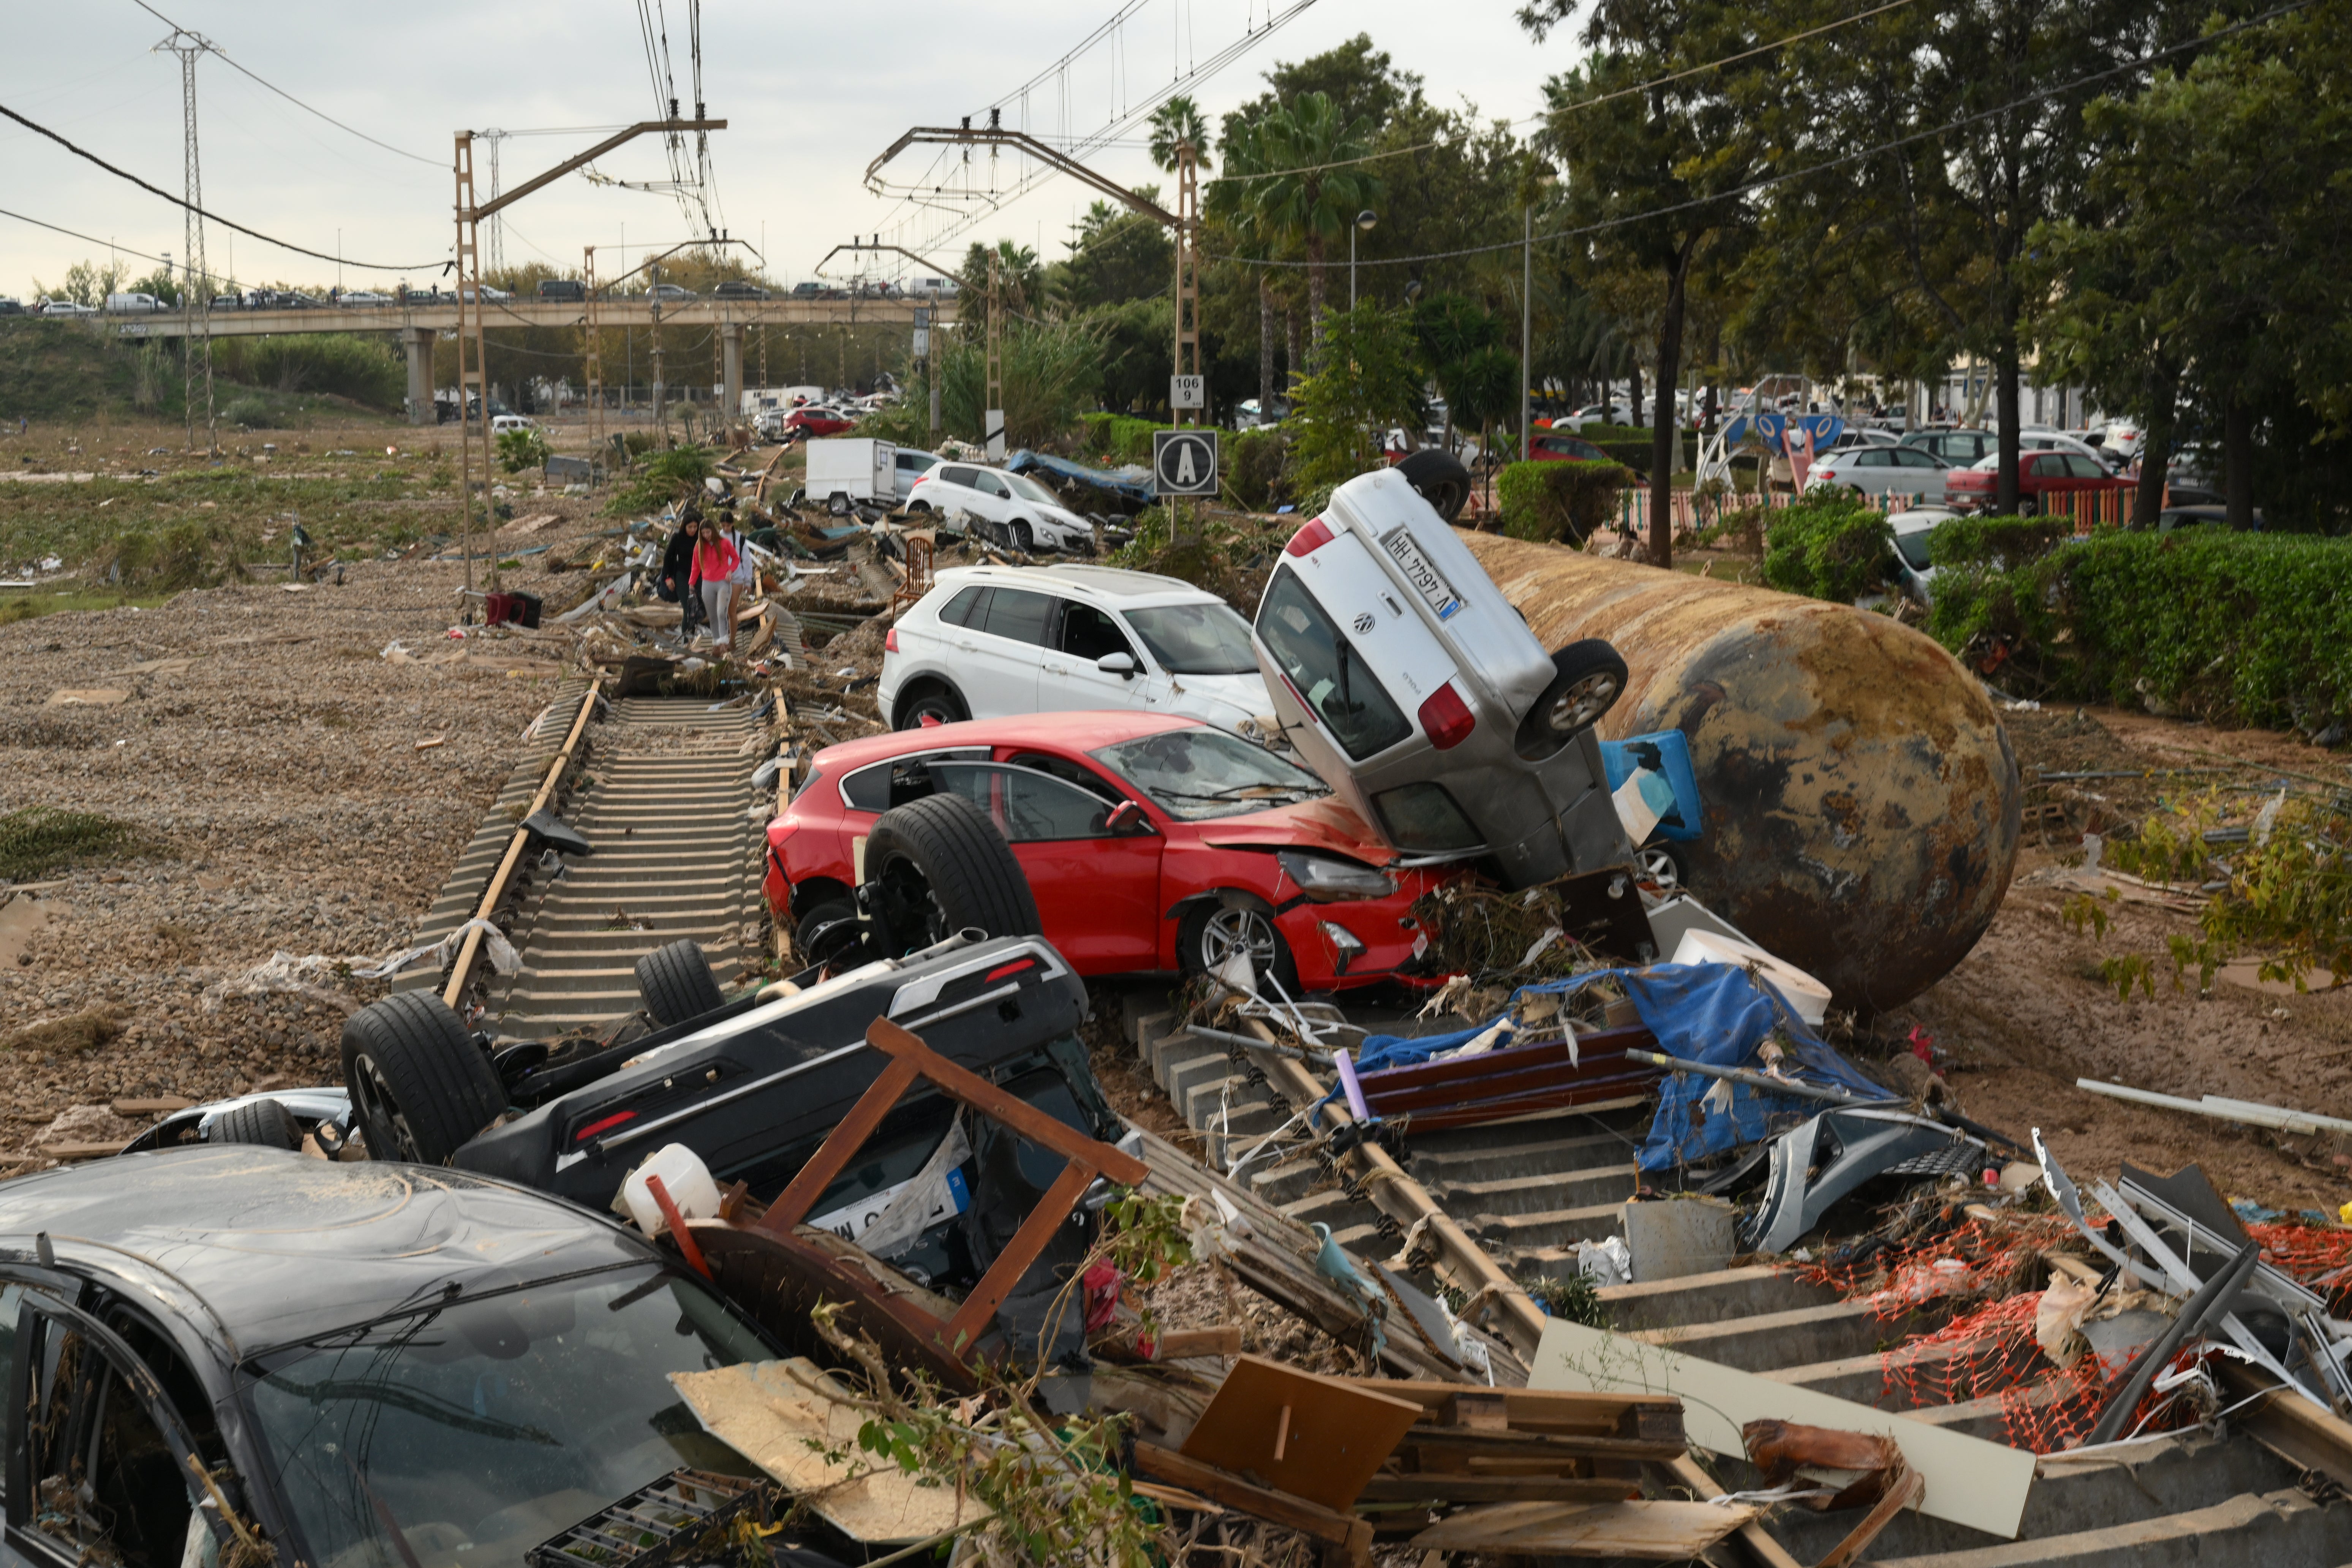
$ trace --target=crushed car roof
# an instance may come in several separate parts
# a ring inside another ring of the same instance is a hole
[[[210,1316],[238,1356],[439,1300],[453,1282],[467,1295],[550,1277],[653,1259],[658,1255],[617,1225],[570,1205],[465,1172],[373,1162],[338,1163],[246,1144],[132,1154],[43,1172],[0,1184],[0,1247],[29,1260],[46,1231],[61,1266],[87,1278],[116,1281],[184,1314]]]

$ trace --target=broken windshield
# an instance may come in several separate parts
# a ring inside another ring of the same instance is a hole
[[[1257,631],[1292,686],[1352,759],[1362,761],[1400,742],[1413,733],[1412,725],[1346,637],[1286,565],[1277,571],[1266,593],[1257,621]]]
[[[483,1298],[346,1332],[271,1357],[248,1393],[303,1538],[296,1555],[336,1568],[522,1568],[529,1550],[632,1491],[682,1467],[755,1475],[732,1448],[704,1432],[667,1377],[771,1356],[754,1332],[701,1285],[642,1267]]]
[[[1124,616],[1163,669],[1172,674],[1203,676],[1256,674],[1259,668],[1245,620],[1223,602],[1124,610]]]
[[[1090,753],[1172,816],[1186,821],[1228,816],[1326,795],[1328,789],[1315,775],[1237,736],[1204,725],[1174,730],[1109,746]]]

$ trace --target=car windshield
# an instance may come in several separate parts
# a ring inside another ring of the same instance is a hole
[[[1010,486],[1015,496],[1033,501],[1060,507],[1061,498],[1046,488],[1023,475],[1006,473],[1002,476]]]
[[[679,1467],[754,1474],[732,1448],[705,1433],[668,1378],[770,1357],[758,1337],[701,1285],[644,1266],[497,1295],[346,1331],[267,1359],[248,1394],[310,1562],[342,1568],[522,1568],[531,1549]]]
[[[1361,761],[1408,739],[1412,726],[1344,636],[1286,565],[1276,572],[1261,606],[1256,628],[1293,687],[1353,759]]]
[[[1914,571],[1926,571],[1932,565],[1927,544],[1932,527],[1908,531],[1899,531],[1894,534],[1895,545],[1906,565]]]
[[[1218,602],[1125,610],[1124,617],[1160,667],[1174,675],[1218,676],[1256,673],[1259,668],[1246,622],[1227,605]]]
[[[1232,816],[1328,794],[1327,786],[1312,773],[1228,731],[1202,726],[1182,728],[1109,746],[1089,753],[1175,818],[1191,821]]]

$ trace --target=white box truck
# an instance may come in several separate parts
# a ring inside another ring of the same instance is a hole
[[[836,437],[811,439],[808,443],[806,494],[811,500],[824,503],[837,497],[890,506],[897,505],[895,472],[897,448],[893,443],[871,438]]]

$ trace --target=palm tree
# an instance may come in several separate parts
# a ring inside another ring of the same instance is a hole
[[[1198,165],[1205,170],[1210,164],[1211,137],[1195,103],[1189,96],[1180,95],[1170,99],[1150,115],[1149,153],[1155,164],[1165,173],[1174,173],[1178,165],[1177,144],[1187,142],[1192,144]]]
[[[1353,162],[1370,153],[1372,128],[1368,118],[1344,123],[1330,97],[1318,91],[1300,94],[1290,105],[1269,110],[1261,124],[1265,166],[1275,173],[1256,182],[1255,206],[1276,234],[1305,251],[1308,264],[1308,307],[1312,340],[1318,352],[1324,337],[1325,249],[1327,242],[1347,233],[1360,210],[1384,192],[1382,183]],[[1233,147],[1226,150],[1230,170]]]
[[[1276,232],[1257,207],[1258,176],[1265,172],[1263,129],[1253,121],[1235,123],[1226,140],[1223,153],[1228,178],[1212,181],[1202,198],[1206,214],[1230,230],[1236,253],[1247,261],[1264,262],[1271,258],[1277,243]],[[1271,267],[1255,266],[1260,317],[1258,408],[1261,421],[1273,418],[1276,301]]]

